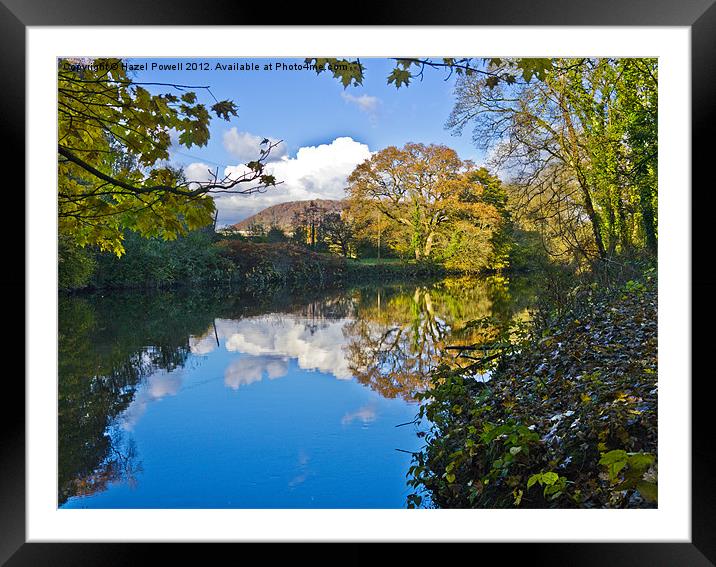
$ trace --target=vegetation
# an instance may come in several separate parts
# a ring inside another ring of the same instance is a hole
[[[568,253],[586,259],[605,258],[646,246],[655,254],[657,237],[656,198],[657,143],[657,62],[649,59],[554,59],[541,81],[491,86],[488,76],[461,76],[456,85],[456,104],[446,126],[458,132],[472,125],[474,142],[479,146],[493,151],[493,164],[511,172],[514,206],[546,235],[555,255]],[[491,66],[495,72],[504,73],[514,66],[509,60]]]
[[[98,59],[87,61],[62,59],[58,61],[58,107],[59,129],[58,162],[58,214],[60,235],[80,247],[92,245],[120,256],[124,253],[123,237],[128,229],[147,237],[172,238],[213,223],[215,210],[212,194],[247,194],[276,185],[276,180],[264,172],[264,164],[274,144],[265,139],[256,160],[247,163],[247,173],[234,177],[222,177],[216,172],[209,181],[187,180],[182,171],[165,165],[174,132],[179,144],[187,148],[207,145],[211,113],[227,121],[238,112],[233,101],[216,101],[209,109],[197,98],[196,87],[169,84],[161,85],[173,92],[151,94],[147,85],[131,80],[121,59]]]
[[[185,236],[169,241],[156,238],[143,238],[139,234],[127,231],[124,237],[125,254],[120,259],[113,254],[97,253],[95,257],[96,268],[88,283],[89,287],[100,289],[123,288],[162,288],[185,285],[230,283],[234,272],[234,266],[220,255],[219,250],[212,244],[213,236],[206,231],[193,231]]]
[[[646,258],[647,265],[655,263],[657,248],[657,167],[658,67],[655,59],[483,59],[398,59],[387,80],[399,89],[430,68],[444,68],[457,75],[454,110],[445,125],[456,133],[472,127],[474,143],[491,154],[491,166],[508,177],[505,228],[492,243],[496,257],[523,265],[536,264],[545,278],[545,302],[527,329],[507,326],[493,338],[459,349],[479,355],[469,366],[458,369],[441,364],[432,374],[432,386],[419,395],[425,400],[420,413],[432,422],[425,449],[416,455],[410,482],[417,491],[408,498],[408,506],[433,505],[443,507],[654,507],[657,497],[656,412],[656,285],[652,269],[644,270],[637,258]],[[345,85],[362,84],[364,67],[357,60],[333,73]],[[377,182],[376,193],[390,195],[389,184]],[[625,283],[617,272],[625,270],[637,274]],[[563,272],[572,285],[553,279],[554,272]],[[494,328],[493,320],[475,321],[474,326]],[[595,281],[587,288],[573,281],[592,277]],[[549,262],[545,262],[537,252],[535,235]],[[489,382],[483,381],[485,371],[491,371]]]
[[[361,258],[347,261],[347,277],[350,282],[375,281],[385,282],[392,281],[403,281],[420,280],[427,281],[448,275],[450,272],[441,265],[430,263],[403,260],[399,258]]]
[[[211,115],[226,120],[237,114],[233,101],[217,101],[208,109],[194,91],[211,95],[206,87],[143,84],[131,81],[120,59],[58,62],[59,284],[61,290],[227,284],[254,294],[305,287],[322,288],[373,279],[411,285],[411,295],[379,291],[374,305],[355,292],[361,311],[344,330],[349,342],[346,352],[354,377],[384,395],[422,401],[419,417],[427,420],[424,449],[416,454],[410,472],[410,507],[654,507],[657,502],[657,279],[658,64],[653,58],[446,59],[397,59],[386,81],[399,88],[411,85],[428,70],[443,69],[456,76],[454,107],[445,126],[455,134],[471,130],[474,143],[491,157],[481,168],[444,145],[411,143],[379,149],[349,174],[345,201],[307,201],[272,207],[217,236],[213,194],[247,194],[280,184],[264,168],[275,142],[265,139],[242,176],[196,181],[166,164],[173,135],[185,148],[208,143]],[[139,366],[120,376],[114,364],[74,369],[68,352],[89,346],[72,342],[94,328],[79,302],[65,307],[78,328],[60,330],[66,385],[59,394],[65,423],[77,420],[93,466],[86,468],[70,451],[61,467],[61,494],[73,494],[110,481],[131,459],[131,447],[115,451],[124,461],[108,458],[113,440],[99,435],[129,402],[125,395],[144,373],[182,363],[186,351],[183,338],[159,364],[142,367],[134,343],[124,351]],[[359,60],[310,59],[320,73],[328,63],[343,87],[362,84],[365,70]],[[531,311],[512,296],[516,274],[523,272],[539,280],[542,303]],[[89,386],[80,380],[82,374],[94,376]],[[72,397],[85,401],[68,410]]]
[[[219,254],[232,262],[239,282],[250,288],[274,288],[286,285],[297,287],[307,286],[313,288],[322,288],[340,283],[345,276],[345,262],[336,257],[315,253],[290,243],[278,244],[266,244],[248,243],[235,240],[218,242]]]
[[[505,327],[493,340],[480,343],[482,358],[458,370],[442,364],[433,375],[433,386],[419,396],[425,400],[420,414],[431,422],[425,449],[414,456],[410,484],[418,490],[409,497],[409,504],[451,507],[654,507],[657,499],[657,351],[656,284],[652,269],[642,280],[630,280],[617,289],[585,284],[566,297],[561,309],[543,309],[527,328]]]
[[[403,149],[389,147],[378,152],[355,169],[348,180],[348,213],[360,232],[372,231],[374,218],[377,214],[384,223],[383,240],[400,255],[412,254],[417,261],[445,260],[448,265],[458,266],[467,271],[477,271],[488,266],[488,256],[492,250],[491,239],[500,229],[504,218],[490,198],[500,191],[500,182],[483,168],[475,169],[471,163],[460,160],[455,151],[444,146],[407,144]]]
[[[510,207],[523,230],[536,230],[541,235],[544,248],[557,261],[577,261],[587,266],[595,257],[604,260],[619,254],[630,254],[645,247],[654,255],[657,247],[657,167],[658,67],[656,59],[638,58],[617,59],[609,58],[546,59],[533,58],[398,59],[387,81],[399,88],[410,84],[428,69],[443,68],[456,75],[455,106],[446,126],[460,134],[465,126],[472,127],[475,145],[492,152],[492,166],[503,171],[509,178]],[[308,59],[317,64],[331,63],[336,77],[345,86],[362,83],[365,69],[359,60]]]
[[[127,230],[124,236],[125,253],[121,258],[94,249],[71,247],[72,256],[67,255],[59,267],[60,289],[66,291],[81,289],[171,288],[198,285],[236,285],[253,289],[273,289],[278,286],[323,288],[340,284],[346,277],[345,261],[333,255],[315,253],[281,239],[271,241],[269,236],[266,242],[255,242],[233,239],[219,240],[208,231],[192,231],[188,235],[169,241],[156,238],[147,239]]]

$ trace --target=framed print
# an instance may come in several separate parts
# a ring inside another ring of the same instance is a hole
[[[25,180],[25,261],[26,382],[7,380],[7,400],[25,400],[24,412],[3,414],[2,559],[10,565],[128,562],[145,542],[450,542],[489,543],[549,563],[708,565],[716,562],[707,372],[694,372],[711,334],[693,323],[708,316],[713,280],[703,268],[711,255],[709,209],[707,141],[712,121],[716,10],[709,0],[648,4],[462,3],[404,11],[396,2],[359,10],[350,23],[305,21],[294,7],[265,22],[252,6],[237,15],[220,1],[204,10],[160,2],[115,14],[109,7],[3,1],[3,117]]]

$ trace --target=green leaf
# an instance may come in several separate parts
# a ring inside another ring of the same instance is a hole
[[[542,481],[547,485],[552,485],[557,481],[559,477],[557,473],[551,472],[547,472],[543,474],[542,475]]]
[[[638,471],[642,472],[646,470],[654,463],[655,459],[654,455],[646,453],[636,453],[629,456],[627,461],[630,468],[634,469]]]
[[[218,102],[211,107],[212,111],[219,117],[223,119],[228,121],[231,116],[238,116],[237,110],[237,106],[231,101],[226,100]]]
[[[514,505],[518,507],[521,502],[521,500],[523,495],[523,491],[521,489],[517,489],[513,491],[514,501]]]
[[[646,501],[654,503],[658,501],[658,489],[657,484],[645,481],[640,481],[636,487],[639,492]]]
[[[541,473],[538,473],[533,475],[528,479],[527,484],[527,489],[531,488],[535,483],[540,482],[541,484],[541,477],[542,477]]]
[[[395,83],[396,88],[400,88],[403,85],[407,86],[410,81],[410,72],[404,69],[395,68],[388,77],[387,84]]]
[[[623,461],[626,462],[628,458],[626,451],[620,449],[618,450],[613,450],[603,454],[601,456],[599,463],[606,466],[610,465],[614,463]]]
[[[600,459],[599,464],[606,466],[608,469],[610,479],[613,483],[617,479],[619,472],[627,465],[628,455],[624,450],[613,450],[607,453],[604,453]]]

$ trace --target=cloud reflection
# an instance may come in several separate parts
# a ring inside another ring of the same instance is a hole
[[[236,390],[241,386],[246,385],[262,380],[263,376],[267,375],[269,379],[279,378],[285,376],[288,372],[288,361],[284,358],[269,356],[257,356],[253,357],[243,357],[234,361],[225,369],[224,376],[224,382],[227,387]]]
[[[177,394],[181,388],[183,381],[183,374],[181,370],[176,370],[168,372],[164,370],[160,370],[146,378],[145,383],[140,387],[129,405],[123,415],[121,426],[125,431],[129,431],[133,429],[146,410],[149,403],[159,400],[166,396]]]
[[[316,370],[330,374],[339,379],[351,379],[352,375],[347,362],[344,351],[346,340],[342,330],[348,319],[322,319],[318,322],[312,318],[288,315],[255,316],[239,320],[216,319],[216,333],[227,351],[251,355],[256,357],[295,358],[300,368],[306,370]],[[203,355],[213,352],[217,348],[213,325],[202,337],[190,337],[190,346],[192,354]],[[239,367],[238,371],[243,375],[244,384],[253,376],[247,368]]]
[[[375,421],[377,414],[375,408],[371,406],[364,406],[353,412],[347,413],[342,417],[341,422],[342,425],[348,425],[357,420],[358,420],[365,424]]]

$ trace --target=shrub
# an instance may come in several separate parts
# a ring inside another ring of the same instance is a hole
[[[231,262],[235,270],[235,279],[250,287],[278,287],[284,285],[299,287],[327,287],[341,282],[345,279],[346,265],[344,259],[332,255],[315,253],[303,247],[290,243],[254,243],[235,240],[224,240],[217,243],[217,249],[220,255]]]
[[[79,289],[87,285],[95,269],[96,263],[92,249],[78,247],[71,238],[60,235],[58,241],[58,289],[65,291]]]

